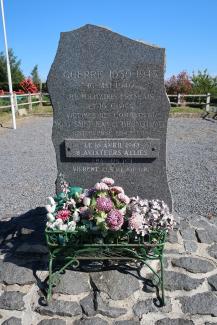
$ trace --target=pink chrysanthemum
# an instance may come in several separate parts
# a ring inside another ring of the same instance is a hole
[[[118,195],[118,199],[122,202],[126,204],[129,204],[130,200],[128,196],[123,193],[119,193]]]
[[[96,202],[96,206],[99,211],[109,212],[113,208],[113,204],[110,198],[102,197],[98,197],[100,198],[97,198]]]
[[[108,185],[108,186],[112,186],[114,184],[114,180],[112,178],[104,177],[105,178],[101,179],[101,183],[102,182]]]
[[[114,186],[110,188],[110,190],[116,193],[124,193],[124,191],[122,187],[118,186]]]
[[[123,224],[124,222],[124,218],[120,211],[115,209],[110,211],[106,219],[106,223],[110,230],[115,231],[119,230]]]
[[[94,186],[97,191],[105,191],[109,189],[108,185],[102,182],[98,183],[96,183],[95,186]]]
[[[58,212],[56,216],[57,219],[63,219],[61,220],[66,221],[69,217],[71,212],[68,210],[62,210],[58,211]]]
[[[134,213],[129,219],[129,227],[131,230],[135,230],[137,233],[143,226],[143,216],[137,213]]]

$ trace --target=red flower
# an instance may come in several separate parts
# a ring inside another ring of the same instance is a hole
[[[71,212],[68,210],[61,210],[59,211],[58,212],[58,213],[56,217],[58,219],[63,219],[61,220],[66,221],[69,217]]]

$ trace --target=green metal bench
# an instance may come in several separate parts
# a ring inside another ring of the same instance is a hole
[[[81,260],[120,261],[124,261],[139,262],[141,266],[145,265],[154,273],[154,285],[161,289],[161,305],[165,305],[164,286],[164,273],[163,254],[166,235],[166,231],[153,232],[143,237],[134,238],[123,232],[116,232],[110,236],[103,238],[95,232],[88,233],[87,236],[81,238],[77,231],[68,232],[46,229],[45,231],[46,239],[49,251],[49,272],[47,296],[48,303],[52,297],[52,289],[58,282],[62,273],[69,267],[78,268]],[[158,272],[151,267],[148,262],[152,260],[159,260],[160,264],[160,271]],[[59,267],[55,266],[55,262],[59,261]]]

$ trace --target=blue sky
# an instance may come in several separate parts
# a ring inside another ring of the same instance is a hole
[[[217,0],[110,0],[38,0],[32,1],[28,0],[4,0],[7,32],[9,47],[13,48],[15,53],[22,61],[22,69],[25,75],[29,75],[34,65],[38,64],[41,77],[45,81],[57,48],[60,32],[75,29],[87,23],[108,27],[114,31],[134,39],[141,40],[166,48],[166,78],[183,70],[190,72],[207,68],[212,75],[217,75]],[[4,49],[2,25],[0,25],[0,51]]]

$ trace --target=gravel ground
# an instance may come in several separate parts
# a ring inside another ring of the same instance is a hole
[[[18,129],[14,131],[10,129],[0,129],[0,138],[0,218],[6,218],[27,212],[29,209],[44,205],[46,197],[54,194],[55,187],[54,184],[56,176],[56,160],[51,138],[52,118],[34,117],[32,118],[27,118],[18,124]],[[175,119],[170,118],[168,126],[167,153],[168,157],[168,177],[174,202],[174,208],[181,216],[198,215],[208,217],[217,216],[217,152],[216,148],[217,132],[217,121],[181,118]]]

